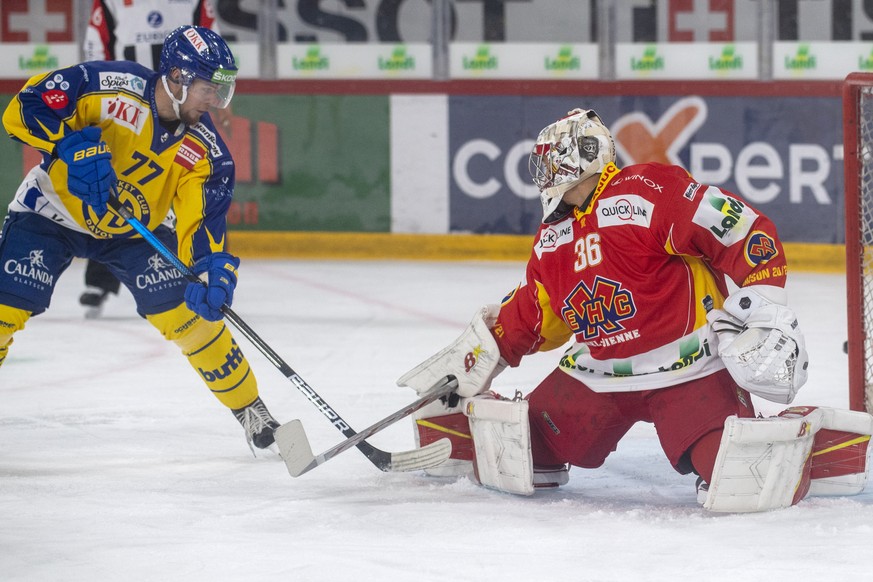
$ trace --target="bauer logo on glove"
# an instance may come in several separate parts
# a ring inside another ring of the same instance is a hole
[[[108,146],[105,142],[101,142],[100,144],[81,150],[75,152],[73,158],[73,162],[77,162],[90,157],[111,152]]]

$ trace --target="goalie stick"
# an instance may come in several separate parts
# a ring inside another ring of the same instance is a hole
[[[418,400],[399,410],[317,456],[313,454],[302,424],[299,420],[293,420],[280,426],[275,432],[276,443],[290,475],[296,477],[308,472],[376,433],[440,398],[447,396],[459,386],[454,376],[447,376],[431,388]],[[433,460],[435,464],[447,459],[451,452],[451,444],[449,438],[443,438],[421,449],[395,454],[398,465],[403,467],[395,470],[416,470],[423,460]]]
[[[221,311],[226,319],[248,339],[333,425],[349,439],[354,438],[357,434],[325,400],[298,374],[227,305],[222,305]],[[383,471],[411,471],[423,469],[436,465],[447,459],[451,452],[438,442],[433,443],[425,447],[401,452],[392,452],[381,450],[369,444],[362,437],[354,445],[378,468]],[[206,284],[169,249],[119,200],[117,188],[113,185],[107,206],[135,229],[162,257],[168,261],[190,282]]]

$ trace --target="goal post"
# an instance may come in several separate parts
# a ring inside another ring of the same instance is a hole
[[[846,256],[849,406],[853,410],[873,412],[873,318],[873,73],[852,73],[846,78],[843,88],[843,105]]]

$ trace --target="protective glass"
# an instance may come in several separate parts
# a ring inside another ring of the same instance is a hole
[[[210,81],[199,78],[189,71],[183,70],[181,77],[183,85],[187,86],[188,95],[199,100],[205,101],[215,108],[224,109],[230,104],[235,91],[236,72],[224,69],[216,69]]]

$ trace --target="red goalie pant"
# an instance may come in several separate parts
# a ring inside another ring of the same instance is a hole
[[[725,420],[728,416],[755,417],[750,395],[735,383],[725,369],[707,377],[666,388],[636,392],[597,393],[563,371],[556,369],[528,397],[533,463],[538,466],[550,466],[565,463],[584,468],[595,468],[601,466],[609,454],[615,450],[619,441],[637,421],[654,423],[663,450],[675,469],[683,475],[694,470],[708,481],[714,464]]]

